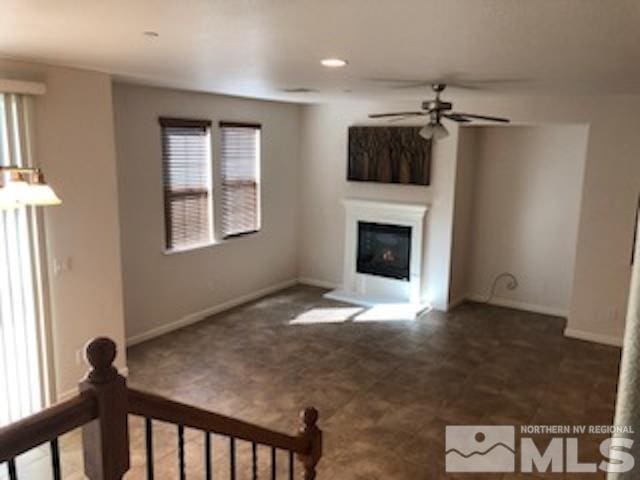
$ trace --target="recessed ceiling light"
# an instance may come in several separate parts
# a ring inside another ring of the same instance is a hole
[[[142,33],[144,34],[143,35],[148,37],[155,38],[159,37],[159,33],[154,31],[146,31]]]
[[[321,64],[326,67],[333,68],[337,68],[346,66],[348,63],[347,61],[342,59],[336,58],[329,58],[321,60]]]

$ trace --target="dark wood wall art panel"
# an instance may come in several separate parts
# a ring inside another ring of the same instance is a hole
[[[353,126],[349,128],[348,157],[348,170],[347,179],[351,181],[364,181],[388,183],[430,185],[431,141],[419,136],[420,127],[387,127]]]

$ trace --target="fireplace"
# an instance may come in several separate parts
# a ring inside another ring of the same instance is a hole
[[[410,277],[411,240],[412,227],[405,226],[358,221],[357,272],[367,274],[408,281]]]
[[[429,206],[424,204],[358,199],[344,199],[345,215],[343,274],[341,286],[325,294],[327,298],[369,307],[386,309],[384,315],[415,319],[417,315],[429,306],[423,291],[424,280],[423,269],[423,234],[425,230],[425,217]]]

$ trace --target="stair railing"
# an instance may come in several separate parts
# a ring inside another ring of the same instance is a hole
[[[235,442],[239,440],[250,442],[252,447],[252,479],[258,480],[257,445],[263,445],[271,448],[271,479],[277,479],[276,453],[279,449],[288,453],[288,475],[290,480],[294,479],[294,456],[301,462],[304,480],[315,480],[316,468],[322,454],[322,431],[317,427],[318,413],[315,408],[306,408],[301,415],[302,424],[297,435],[289,435],[152,394],[128,388],[125,380],[113,365],[116,355],[116,344],[108,338],[96,338],[86,346],[85,355],[91,369],[79,386],[80,393],[75,397],[0,429],[0,465],[6,462],[10,480],[18,480],[20,473],[16,465],[16,457],[45,443],[50,443],[52,476],[53,480],[61,480],[62,474],[58,437],[81,426],[85,475],[91,480],[120,480],[130,467],[130,447],[127,416],[134,415],[145,418],[146,475],[148,480],[154,480],[153,429],[154,419],[176,425],[178,453],[178,475],[180,480],[186,480],[186,469],[184,428],[200,429],[204,436],[204,478],[212,480],[211,434],[229,437],[229,478],[235,480],[237,474]]]

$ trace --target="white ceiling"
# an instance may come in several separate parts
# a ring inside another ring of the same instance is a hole
[[[295,101],[319,101],[337,98],[387,96],[401,98],[427,96],[424,89],[391,89],[392,83],[378,80],[388,78],[419,80],[450,78],[470,82],[491,92],[537,91],[553,88],[562,93],[640,93],[640,0],[154,0],[1,0],[0,5],[0,54],[109,72],[129,81],[254,97]],[[319,65],[320,58],[331,57],[348,58],[349,66],[331,71]],[[320,91],[315,94],[285,93],[282,88],[309,87]],[[145,37],[142,31],[158,31],[159,38]]]

